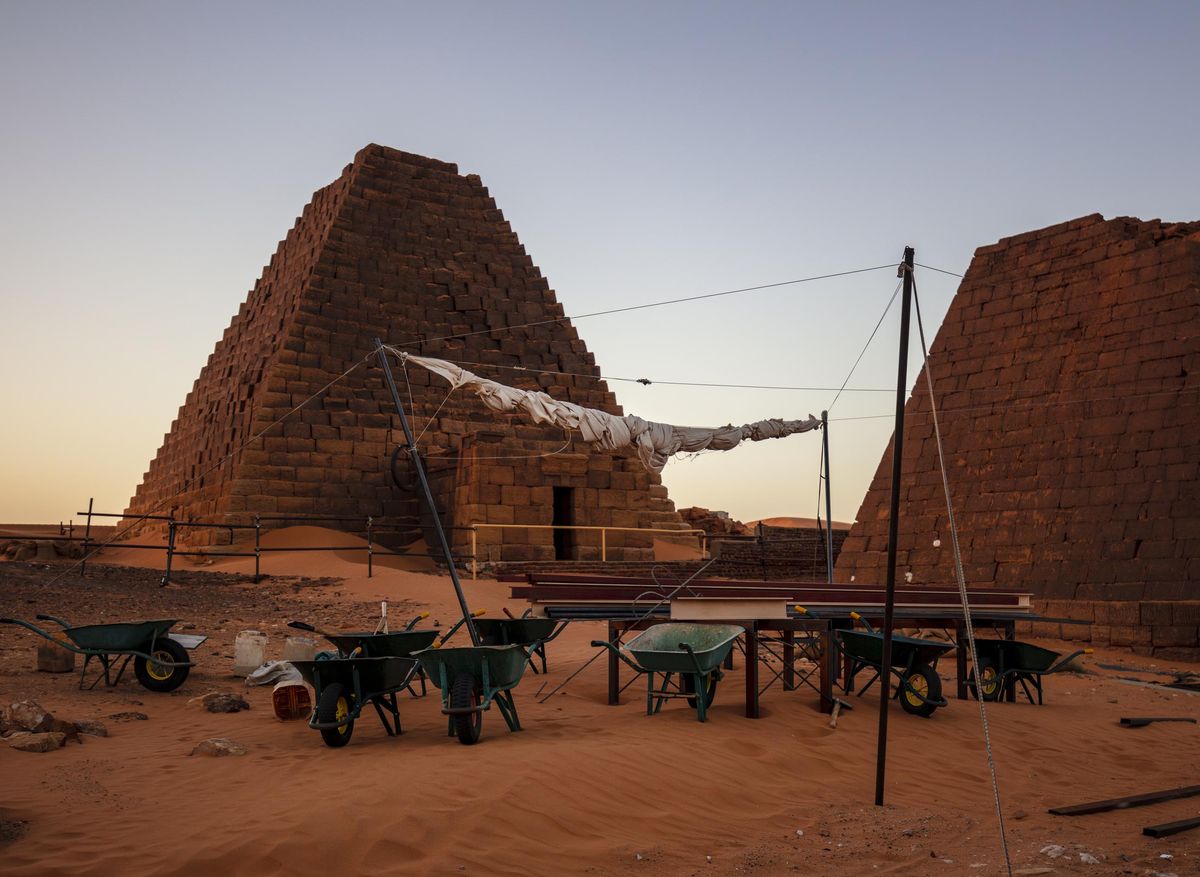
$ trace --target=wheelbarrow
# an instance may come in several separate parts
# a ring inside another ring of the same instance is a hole
[[[893,635],[890,672],[897,678],[896,695],[903,710],[911,714],[928,718],[939,708],[948,705],[942,694],[941,680],[936,671],[937,660],[957,646],[953,644],[897,635]],[[855,676],[867,667],[874,671],[873,675],[858,692],[859,697],[878,679],[882,669],[883,654],[883,633],[875,630],[857,612],[851,612],[851,618],[862,623],[868,630],[836,630],[834,639],[835,647],[844,655],[850,666],[846,688],[847,695],[853,693]]]
[[[327,746],[337,748],[344,746],[350,741],[355,723],[368,703],[373,706],[389,737],[399,736],[402,732],[396,694],[408,687],[418,662],[412,657],[381,656],[377,657],[319,657],[312,661],[290,661],[315,691],[316,703],[308,727],[318,730]]]
[[[534,640],[521,643],[440,648],[448,633],[438,644],[415,655],[427,675],[442,692],[442,713],[448,716],[448,736],[456,736],[462,745],[472,745],[478,742],[482,728],[482,716],[495,702],[510,731],[520,731],[521,726],[512,690],[520,681],[526,666],[530,664],[544,640]]]
[[[973,667],[968,680],[968,688],[977,699],[981,694],[985,701],[999,701],[1007,693],[1015,699],[1016,685],[1020,684],[1029,702],[1034,703],[1033,690],[1037,695],[1036,704],[1043,705],[1042,677],[1062,671],[1078,656],[1093,652],[1090,648],[1078,650],[1064,657],[1058,652],[1016,640],[975,639],[978,665]]]
[[[53,622],[59,626],[66,639],[31,623],[18,619],[0,618],[0,622],[25,627],[68,651],[84,655],[79,687],[84,690],[88,665],[92,658],[97,659],[104,670],[86,688],[91,691],[103,680],[108,688],[119,683],[130,661],[134,662],[134,673],[139,683],[150,691],[167,692],[177,689],[185,681],[192,665],[186,650],[195,648],[206,640],[206,636],[168,634],[178,620],[163,620],[72,626],[66,620],[52,615],[38,614],[36,620]]]
[[[705,722],[708,709],[715,698],[718,682],[724,676],[720,666],[732,649],[734,640],[745,632],[742,627],[734,625],[669,622],[655,625],[623,645],[623,650],[633,656],[631,660],[616,644],[601,640],[592,641],[591,646],[607,648],[637,672],[647,675],[647,716],[659,712],[667,699],[686,698],[689,705],[696,710],[698,721]],[[655,688],[655,673],[661,674],[661,683]],[[672,679],[677,673],[680,678],[679,684],[672,686]]]
[[[414,629],[417,623],[427,617],[429,613],[423,613],[409,621],[403,630],[385,633],[377,632],[333,632],[321,630],[303,621],[292,621],[288,623],[289,627],[319,634],[334,645],[340,658],[357,657],[412,657],[416,652],[431,646],[441,633],[438,629]],[[424,696],[426,692],[425,674],[417,667],[417,673],[421,687],[420,696]],[[412,688],[410,683],[407,687],[412,696],[419,696]]]
[[[570,622],[565,620],[524,616],[517,618],[513,617],[475,620],[474,624],[482,645],[517,645],[527,650],[531,657],[539,658],[542,666],[541,673],[545,673],[547,669],[547,661],[545,645],[557,637]],[[532,659],[529,665],[535,674],[539,672],[536,664]]]

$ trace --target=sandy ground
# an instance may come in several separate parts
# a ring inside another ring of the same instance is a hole
[[[637,682],[617,707],[606,706],[604,661],[598,660],[544,704],[537,695],[562,681],[594,654],[587,642],[605,635],[601,624],[576,623],[551,645],[549,677],[528,675],[515,691],[525,730],[510,734],[496,711],[486,714],[481,744],[466,748],[447,736],[437,696],[402,701],[403,736],[389,739],[373,716],[365,713],[346,749],[330,750],[304,722],[281,723],[272,716],[269,687],[246,689],[231,673],[234,636],[245,628],[261,629],[270,636],[269,657],[278,657],[290,618],[341,628],[373,627],[380,599],[388,599],[393,620],[426,610],[445,627],[456,616],[449,578],[381,565],[372,579],[350,552],[272,556],[270,578],[255,586],[236,573],[244,558],[180,572],[166,589],[155,569],[95,565],[84,580],[64,565],[0,564],[0,615],[32,618],[38,611],[62,615],[77,623],[170,616],[211,638],[193,654],[199,663],[181,690],[154,694],[130,679],[110,690],[78,691],[76,675],[35,673],[36,636],[21,629],[0,625],[0,704],[31,697],[63,719],[102,719],[112,735],[40,755],[0,747],[0,873],[13,875],[288,874],[457,874],[722,875],[1003,874],[1002,855],[976,703],[954,701],[928,721],[892,711],[886,807],[873,807],[877,698],[870,692],[831,729],[811,689],[767,692],[760,721],[743,718],[741,663],[723,684],[706,725],[678,701],[647,718]],[[1047,678],[1047,705],[997,704],[988,710],[1014,874],[1200,874],[1200,830],[1159,840],[1142,836],[1141,827],[1200,814],[1200,798],[1078,818],[1051,817],[1049,807],[1200,783],[1200,728],[1168,723],[1132,731],[1118,726],[1121,715],[1200,716],[1200,696],[1121,680],[1163,678],[1167,666],[1114,650],[1089,658],[1089,672]],[[194,699],[211,691],[243,692],[253,709],[235,714],[207,714]],[[508,602],[506,587],[484,580],[466,584],[471,604],[497,615]],[[249,748],[245,757],[189,756],[196,744],[209,737],[227,737]],[[148,719],[120,722],[107,717],[132,710]],[[1040,852],[1052,843],[1064,849],[1058,858]]]

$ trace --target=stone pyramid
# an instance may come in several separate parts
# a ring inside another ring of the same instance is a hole
[[[1006,239],[977,251],[931,348],[930,360],[968,585],[1032,590],[1043,613],[1090,621],[1093,640],[1200,659],[1200,259],[1200,223],[1176,224],[1095,215]],[[914,584],[955,582],[949,529],[924,371],[907,403],[897,576],[912,572]],[[888,448],[839,557],[836,571],[839,581],[884,582],[892,458]],[[1050,625],[1044,633],[1085,636],[1090,628]]]
[[[371,353],[375,336],[411,351],[454,361],[495,380],[615,413],[622,413],[589,353],[550,288],[476,175],[460,175],[454,165],[371,144],[359,152],[337,180],[315,193],[211,354],[125,512],[129,516],[171,511],[178,520],[248,524],[256,516],[344,516],[358,521],[328,521],[328,526],[361,531],[369,515],[400,544],[418,536],[420,510],[407,460],[391,458],[403,435],[380,373],[373,359],[289,416],[285,415]],[[396,377],[448,527],[463,528],[478,524],[552,524],[684,528],[657,475],[646,472],[634,458],[594,454],[585,444],[559,431],[496,415],[467,393],[449,393],[446,383],[416,367],[396,367]],[[482,560],[591,559],[599,553],[599,535],[588,531],[500,530],[494,527],[478,530]],[[609,532],[606,549],[614,560],[650,558],[650,537]],[[454,541],[460,549],[470,543],[467,530],[454,529]],[[206,530],[187,533],[189,542],[204,542]],[[240,450],[247,440],[265,430],[263,437]]]

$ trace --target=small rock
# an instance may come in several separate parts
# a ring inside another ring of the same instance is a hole
[[[905,829],[900,833],[905,837],[911,837],[915,835],[913,829]]]
[[[54,717],[33,700],[26,700],[13,703],[0,710],[0,731],[23,731],[39,733],[44,731],[51,730],[48,726]]]
[[[250,709],[249,703],[236,694],[222,693],[210,693],[201,698],[205,709],[211,713],[235,713],[245,709]]]
[[[143,721],[148,720],[149,716],[141,712],[131,711],[119,712],[108,716],[109,720],[121,722],[130,721]]]
[[[245,755],[247,751],[244,746],[226,738],[210,738],[194,747],[190,755],[204,755],[216,757],[231,755]]]
[[[1040,851],[1043,854],[1051,858],[1059,858],[1064,854],[1065,850],[1063,846],[1055,844],[1050,844],[1043,847]]]
[[[109,736],[106,726],[98,720],[90,719],[84,719],[74,722],[80,734],[99,737],[105,737]]]
[[[798,837],[803,837],[805,832],[801,829],[797,829],[794,834]]]
[[[1082,863],[1091,865],[1100,863],[1100,859],[1090,853],[1086,852],[1079,852],[1079,858]]]
[[[1013,814],[1012,818],[1015,820],[1021,820],[1027,818],[1027,813],[1022,809],[1017,809]]]
[[[42,733],[26,732],[18,732],[10,736],[6,741],[11,748],[19,751],[41,753],[50,751],[60,748],[65,744],[66,736],[60,732],[46,732]]]

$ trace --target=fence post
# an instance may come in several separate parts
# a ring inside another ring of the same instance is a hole
[[[89,498],[89,503],[87,513],[87,519],[83,549],[83,556],[80,566],[80,573],[81,577],[85,575],[87,558],[89,554],[90,542],[90,533],[92,518],[92,513],[94,498]]]
[[[373,520],[371,516],[367,516],[366,523],[367,549],[368,559],[368,578],[373,577],[373,557],[372,534],[372,526]]]
[[[259,515],[256,513],[254,517],[255,543],[255,570],[254,581],[257,585],[261,580],[260,564],[261,552],[261,523]]]
[[[166,568],[160,584],[164,586],[169,585],[171,573],[174,549],[176,537],[176,522],[172,520],[168,522],[168,541],[166,563]]]
[[[606,563],[606,539],[607,529],[602,527],[601,530],[601,561]]]
[[[472,568],[472,581],[477,580],[477,527],[472,524],[471,531],[471,546]]]

